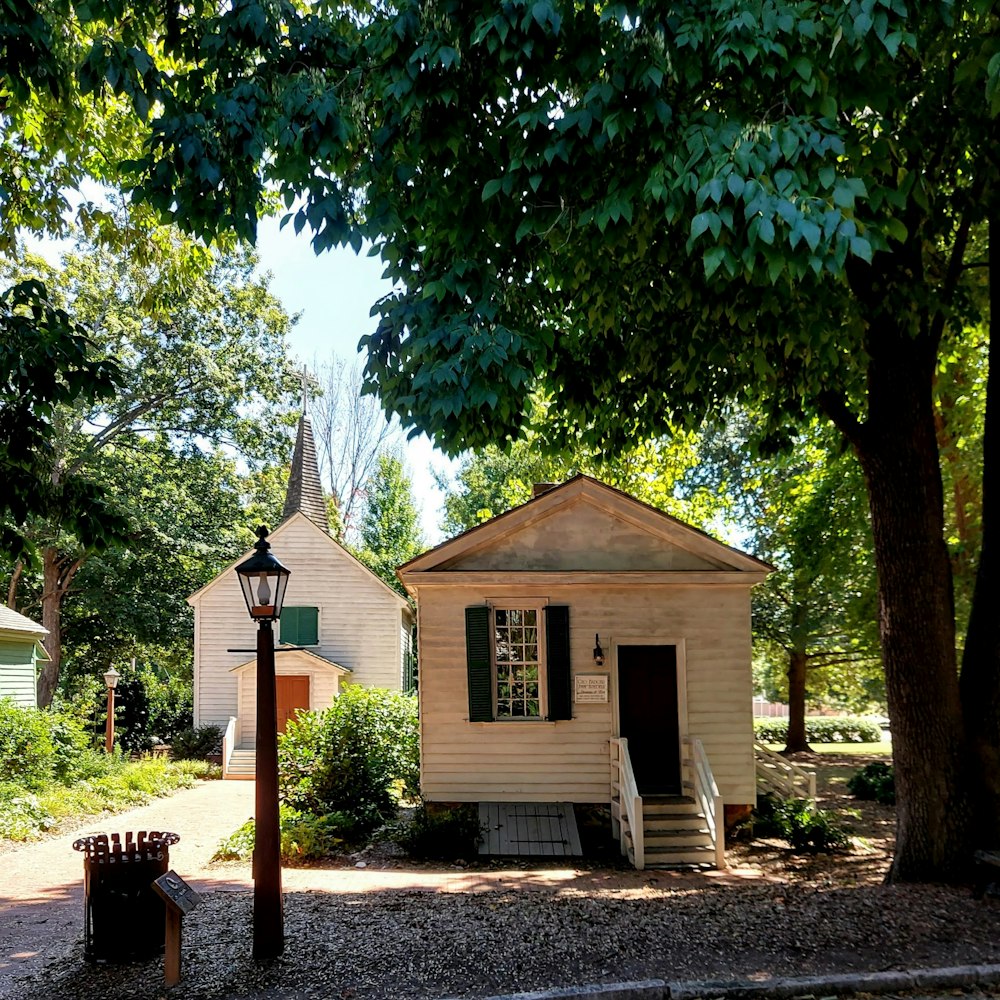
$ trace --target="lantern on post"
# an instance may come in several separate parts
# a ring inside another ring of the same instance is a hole
[[[257,653],[257,705],[255,813],[253,945],[254,959],[261,960],[272,959],[282,952],[284,943],[281,885],[277,753],[277,716],[272,622],[280,617],[290,571],[279,562],[270,551],[267,527],[261,526],[257,531],[256,553],[235,568],[250,617],[258,622]]]
[[[255,554],[235,567],[251,619],[262,623],[277,620],[280,616],[290,571],[279,562],[270,551],[270,543],[266,541],[269,532],[265,525],[257,528],[258,541],[255,545]]]
[[[113,666],[103,674],[107,692],[106,746],[106,753],[112,753],[114,741],[115,690],[121,675]]]

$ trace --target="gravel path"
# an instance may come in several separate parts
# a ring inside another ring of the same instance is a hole
[[[73,832],[36,843],[6,848],[0,855],[0,997],[21,995],[15,980],[33,972],[83,938],[83,855],[71,849],[74,840],[89,833],[161,830],[177,831],[182,840],[170,850],[170,866],[205,889],[231,884],[247,886],[250,873],[214,870],[208,862],[219,841],[253,813],[254,782],[210,781],[119,815],[90,819]]]
[[[995,900],[973,901],[967,892],[934,887],[871,887],[825,891],[770,884],[691,884],[655,874],[656,882],[641,888],[524,887],[465,893],[393,889],[364,892],[293,891],[286,893],[286,953],[277,963],[257,968],[249,959],[250,893],[214,892],[185,925],[184,998],[391,998],[478,997],[550,986],[656,978],[683,980],[750,978],[1000,962],[1000,904]],[[76,945],[33,982],[23,982],[19,997],[149,998],[161,995],[162,969],[158,961],[122,969],[86,967]]]
[[[178,822],[158,823],[143,810],[110,819],[106,828],[124,830],[164,824],[181,834],[181,843],[171,850],[171,865],[204,893],[204,902],[184,922],[184,981],[170,996],[232,1000],[255,997],[277,1000],[475,997],[562,985],[657,978],[680,980],[754,978],[1000,962],[1000,899],[974,900],[968,890],[931,886],[885,886],[838,860],[794,875],[770,864],[753,866],[744,852],[732,853],[738,866],[725,873],[683,874],[654,871],[547,867],[516,869],[415,866],[374,854],[362,870],[347,862],[338,867],[285,870],[286,951],[279,961],[259,968],[250,960],[251,897],[248,865],[211,865],[206,861],[217,840],[244,819],[252,800],[252,783],[215,782],[155,805]],[[0,891],[0,995],[30,1000],[134,1000],[164,996],[161,961],[122,967],[89,966],[82,960],[81,860],[68,846],[70,839],[17,849],[0,857],[3,882]],[[12,966],[8,943],[13,913],[22,947],[29,938],[38,954]],[[12,899],[10,872],[20,879],[21,902]]]

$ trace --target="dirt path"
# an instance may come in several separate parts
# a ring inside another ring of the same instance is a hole
[[[149,830],[168,830],[180,834],[180,842],[170,849],[170,866],[201,888],[222,888],[228,883],[241,888],[248,884],[249,872],[229,867],[222,870],[209,868],[209,860],[220,839],[229,834],[253,812],[254,782],[210,781],[182,791],[144,807],[93,821],[70,834],[6,851],[0,858],[0,996],[10,996],[14,980],[38,968],[54,954],[62,952],[67,942],[83,938],[83,855],[71,849],[74,839],[92,833]]]

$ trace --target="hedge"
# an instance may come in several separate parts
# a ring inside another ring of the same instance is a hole
[[[881,727],[869,718],[846,717],[807,717],[805,721],[807,741],[817,743],[879,743],[882,738]],[[783,743],[787,742],[788,720],[777,718],[763,718],[754,720],[755,739],[764,743]]]

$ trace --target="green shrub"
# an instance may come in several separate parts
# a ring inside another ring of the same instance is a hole
[[[872,800],[881,804],[890,805],[895,804],[894,770],[892,766],[883,762],[873,762],[866,765],[849,779],[847,786],[848,790],[857,798],[864,800]]]
[[[25,840],[40,832],[44,832],[52,828],[56,821],[40,802],[36,795],[25,792],[23,788],[11,783],[0,785],[0,839]]]
[[[16,782],[27,788],[37,787],[52,776],[56,750],[49,721],[45,714],[37,709],[21,707],[9,699],[1,699],[0,704],[0,782]]]
[[[279,737],[279,783],[282,799],[294,809],[318,815],[341,812],[353,816],[359,829],[368,831],[394,816],[400,794],[416,794],[419,770],[419,736],[415,698],[385,690],[347,685],[331,707],[322,713],[302,712],[288,723],[285,733]]]
[[[806,717],[806,740],[815,743],[879,743],[882,738],[881,728],[876,722],[865,718],[845,716],[846,717]],[[754,720],[755,739],[764,743],[778,744],[787,742],[788,720],[779,718],[763,718]]]
[[[204,760],[207,756],[221,752],[223,740],[223,732],[219,727],[210,725],[196,728],[190,728],[179,731],[174,736],[171,745],[171,756],[176,760]]]
[[[395,838],[411,856],[421,859],[452,860],[459,858],[470,859],[476,855],[484,833],[478,817],[477,805],[459,806],[454,808],[429,810],[422,802],[415,811],[412,820],[398,828]]]
[[[106,762],[107,755],[103,753],[99,754],[91,748],[91,740],[83,724],[76,719],[67,715],[49,713],[50,733],[54,747],[52,770],[53,778],[67,784],[87,775],[94,765],[92,758],[99,758]]]
[[[160,671],[159,676],[150,669],[146,683],[146,691],[149,702],[149,716],[148,723],[151,736],[156,740],[171,743],[178,733],[193,728],[193,690],[190,678],[185,678],[172,675],[165,671]]]
[[[281,834],[281,860],[288,863],[323,858],[342,849],[351,842],[357,831],[357,824],[351,815],[343,813],[332,813],[320,816],[295,810],[285,804],[281,804],[279,815]],[[211,860],[249,860],[253,853],[255,833],[255,821],[251,818],[220,843]]]
[[[812,853],[825,852],[846,848],[850,841],[848,832],[837,824],[832,813],[802,799],[780,799],[772,795],[760,795],[754,813],[754,833],[765,836],[775,836],[788,842],[794,850]]]

